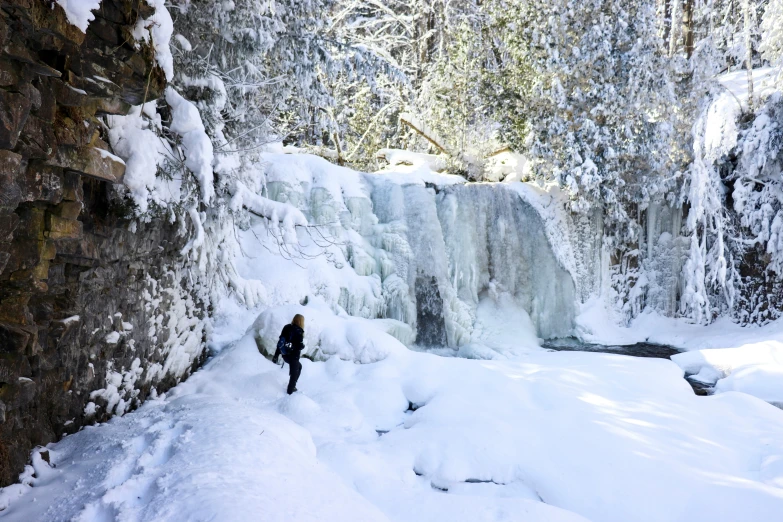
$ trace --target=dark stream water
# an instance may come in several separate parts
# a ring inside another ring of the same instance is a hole
[[[559,339],[551,339],[544,342],[541,347],[554,351],[581,351],[598,352],[616,354],[640,357],[647,357],[668,359],[672,356],[682,351],[671,346],[648,343],[640,343],[622,346],[618,345],[604,345],[585,343],[575,338],[561,338]],[[686,376],[686,381],[690,384],[696,395],[708,395],[712,393],[712,387],[707,384],[692,380]]]

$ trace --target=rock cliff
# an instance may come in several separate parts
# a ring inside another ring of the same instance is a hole
[[[137,21],[151,16],[155,10],[144,1],[104,0],[85,33],[69,23],[58,3],[40,0],[0,0],[0,485],[14,482],[35,445],[48,443],[89,423],[125,412],[152,394],[174,385],[200,363],[204,353],[203,306],[189,286],[179,253],[187,238],[182,226],[165,219],[136,224],[128,204],[116,196],[115,185],[122,182],[125,164],[111,153],[102,116],[127,113],[132,106],[161,97],[166,81],[149,45],[136,43],[131,33]]]

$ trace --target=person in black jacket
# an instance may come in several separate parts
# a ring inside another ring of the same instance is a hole
[[[301,314],[296,314],[291,324],[285,325],[280,336],[286,339],[286,346],[285,353],[282,354],[284,360],[289,366],[289,381],[287,391],[289,395],[297,391],[296,384],[301,373],[302,367],[300,360],[301,353],[304,348],[303,335],[304,337],[304,318]],[[272,361],[276,364],[281,353],[280,347],[278,348],[273,357]]]

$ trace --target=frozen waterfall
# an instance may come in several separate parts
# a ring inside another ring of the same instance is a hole
[[[541,218],[517,193],[500,184],[456,184],[440,188],[416,184],[400,185],[384,177],[373,182],[372,198],[380,223],[404,222],[410,254],[407,264],[397,271],[412,290],[408,297],[415,302],[417,339],[418,344],[456,346],[469,342],[477,306],[482,299],[496,298],[498,293],[507,293],[529,314],[541,338],[569,335],[574,315],[574,285],[570,275],[558,263],[547,240]]]
[[[311,156],[278,154],[270,155],[261,192],[271,199],[297,206],[311,223],[322,226],[339,241],[339,252],[308,273],[310,292],[323,298],[337,311],[372,319],[391,319],[409,326],[418,345],[456,348],[474,341],[483,315],[497,316],[496,310],[511,310],[509,322],[531,321],[539,337],[548,338],[572,334],[577,295],[572,277],[555,254],[540,213],[512,185],[496,183],[466,183],[461,178],[430,173],[393,173],[362,174]],[[483,319],[485,335],[489,320],[496,320],[492,329],[504,329],[498,317]]]

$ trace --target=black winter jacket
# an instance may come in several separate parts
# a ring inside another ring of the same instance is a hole
[[[304,348],[303,338],[304,332],[300,327],[292,324],[288,324],[282,329],[281,335],[286,337],[292,345],[292,348],[287,355],[289,357],[294,357],[298,358],[301,356],[301,352]],[[279,354],[279,350],[275,353],[275,359]]]

